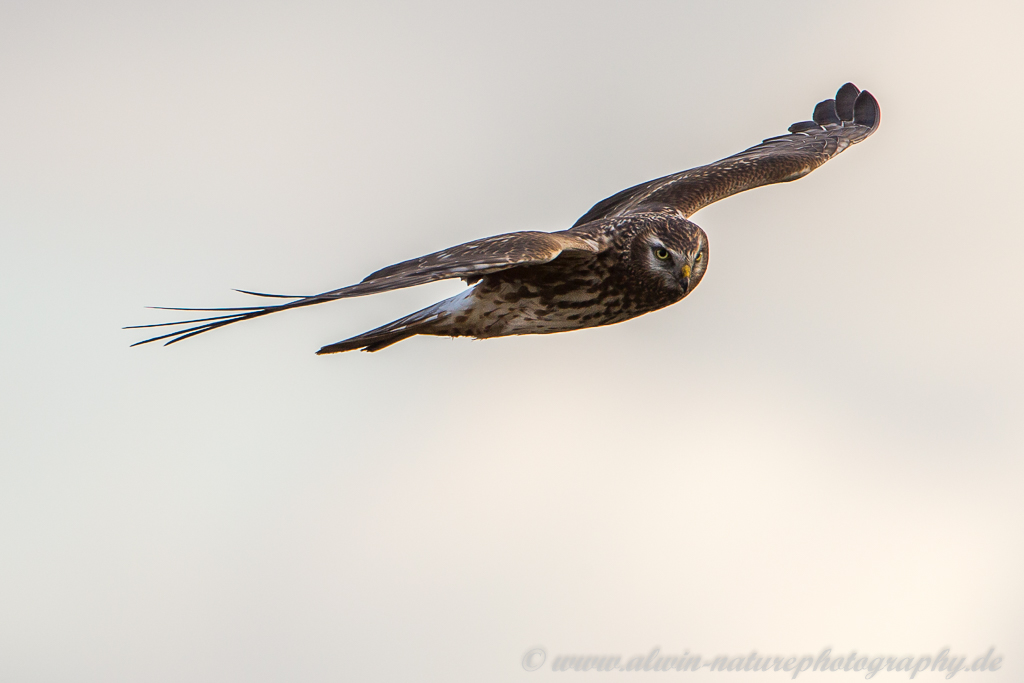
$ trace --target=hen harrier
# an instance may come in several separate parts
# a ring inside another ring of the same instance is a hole
[[[880,109],[872,95],[847,82],[832,99],[818,103],[811,120],[791,125],[788,134],[775,137],[720,161],[650,181],[622,191],[596,204],[568,230],[550,233],[525,231],[485,238],[383,268],[354,285],[311,296],[300,297],[239,291],[256,296],[293,300],[277,305],[235,308],[164,308],[168,310],[219,312],[213,317],[131,327],[191,326],[136,343],[141,344],[166,339],[168,345],[229,324],[295,308],[418,285],[443,279],[460,278],[473,286],[459,294],[379,328],[320,349],[318,355],[360,349],[373,352],[417,334],[485,338],[513,335],[554,333],[618,323],[681,301],[700,283],[708,265],[708,238],[702,229],[687,219],[708,204],[748,189],[801,178],[847,148],[871,135],[879,127]]]

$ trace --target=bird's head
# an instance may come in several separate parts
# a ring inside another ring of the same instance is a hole
[[[708,262],[708,239],[703,230],[692,222],[678,218],[664,222],[660,221],[637,235],[630,250],[634,268],[638,269],[650,285],[680,298],[684,297],[697,286],[705,273]]]

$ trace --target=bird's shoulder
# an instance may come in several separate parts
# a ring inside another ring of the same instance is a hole
[[[690,223],[679,210],[671,206],[659,204],[651,204],[636,212],[625,215],[601,219],[578,225],[562,232],[568,235],[572,235],[598,245],[601,251],[612,249],[630,242],[639,235],[655,227],[661,227],[685,229]]]

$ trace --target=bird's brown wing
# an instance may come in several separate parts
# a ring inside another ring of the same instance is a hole
[[[548,233],[525,231],[494,236],[458,245],[441,251],[386,267],[373,273],[357,284],[311,296],[288,296],[242,291],[247,294],[265,297],[293,299],[289,302],[273,306],[222,308],[177,308],[157,307],[167,310],[219,312],[223,315],[165,323],[131,326],[127,329],[172,326],[192,326],[138,342],[132,346],[167,339],[167,345],[222,326],[284,310],[345,298],[363,296],[453,278],[474,279],[479,276],[517,266],[550,262],[563,254],[581,254],[596,253],[604,249],[598,243],[567,232]]]
[[[866,91],[861,91],[850,82],[839,88],[836,98],[820,102],[814,109],[812,121],[798,122],[789,127],[789,134],[767,139],[760,144],[714,163],[653,180],[622,191],[598,203],[576,222],[576,226],[600,219],[625,215],[659,205],[674,207],[687,218],[709,204],[742,191],[765,185],[795,180],[809,173],[851,145],[864,140],[876,130],[880,121],[880,109],[874,97]]]
[[[360,283],[341,291],[374,286],[382,288],[350,295],[355,296],[416,285],[435,280],[457,277],[468,278],[521,265],[547,263],[567,251],[596,253],[601,249],[596,242],[565,232],[550,233],[531,231],[524,231],[484,238],[383,268],[369,275]]]

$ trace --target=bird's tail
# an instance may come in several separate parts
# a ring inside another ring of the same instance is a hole
[[[316,354],[321,355],[356,350],[375,352],[417,334],[440,334],[437,324],[449,315],[452,304],[457,296],[428,307],[375,329],[348,339],[322,347]]]

